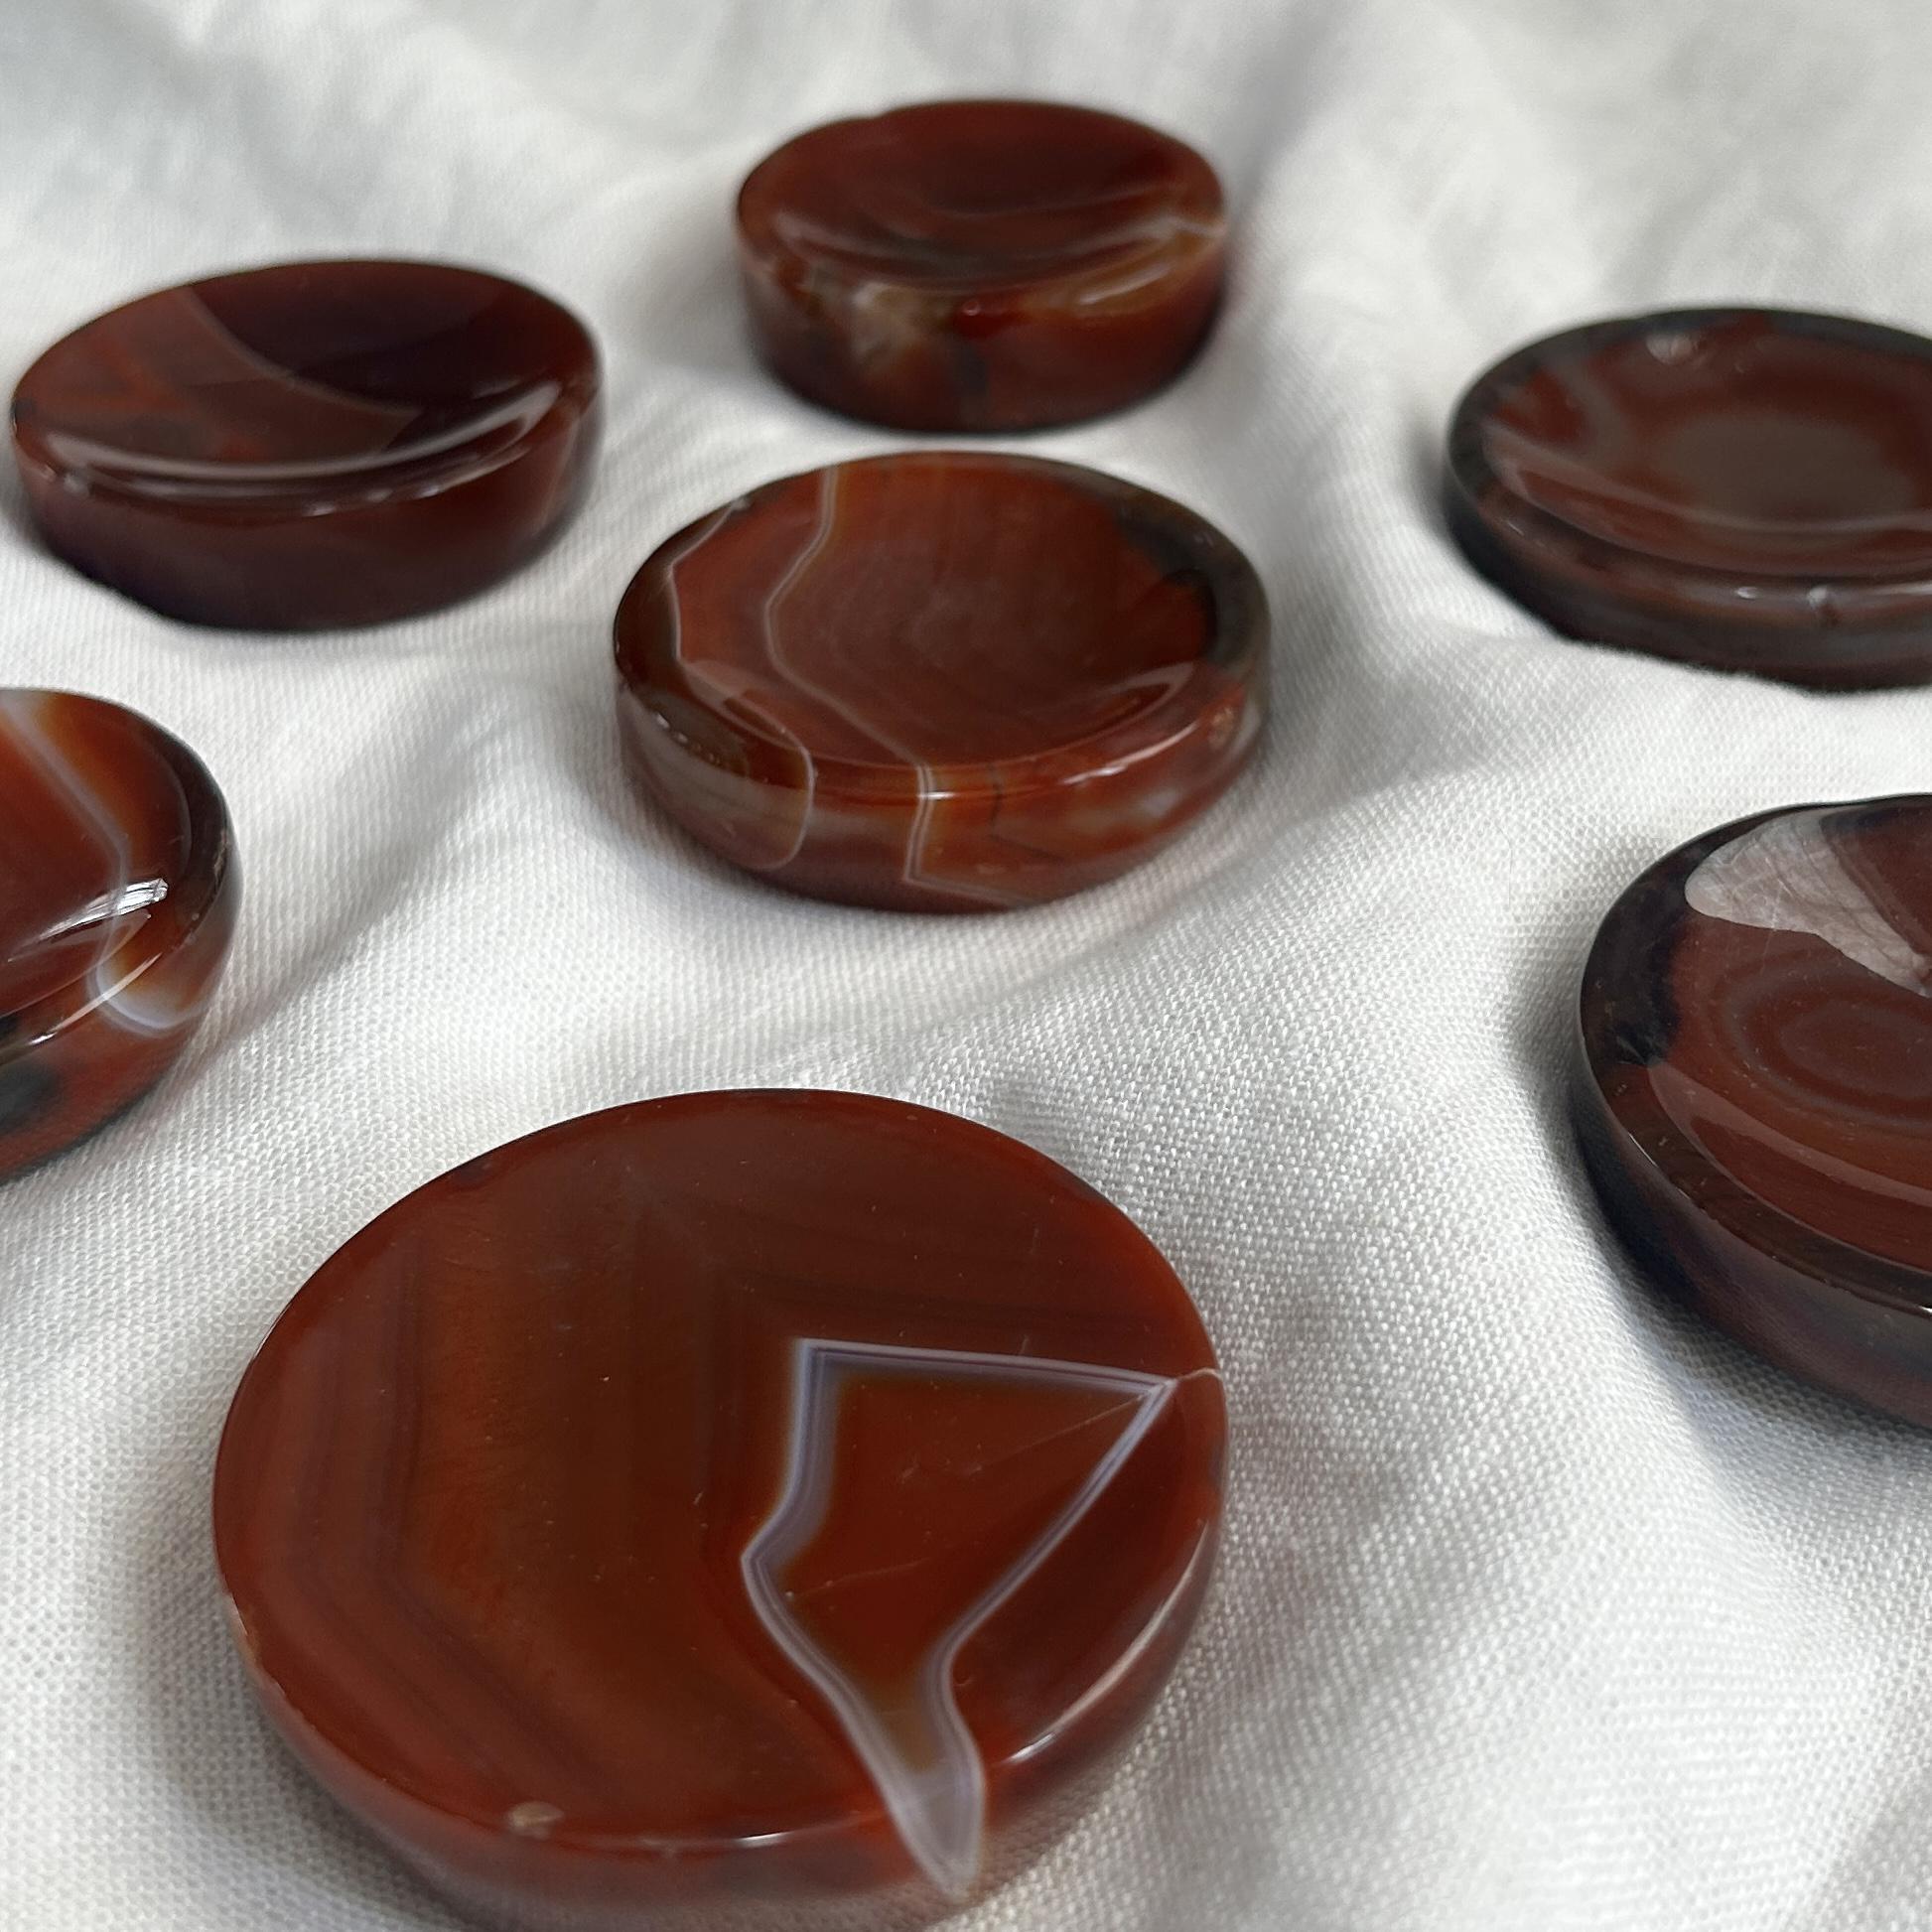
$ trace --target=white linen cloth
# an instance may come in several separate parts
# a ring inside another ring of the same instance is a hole
[[[1190,1283],[1228,1370],[1234,1447],[1221,1582],[1175,1685],[1103,1806],[1037,1868],[967,1921],[975,1932],[1896,1929],[1932,1924],[1932,1438],[1803,1389],[1658,1302],[1609,1244],[1568,1144],[1560,1095],[1576,973],[1597,917],[1633,871],[1689,834],[1751,808],[1932,783],[1932,691],[1826,698],[1561,642],[1470,574],[1444,534],[1434,494],[1443,423],[1461,381],[1519,340],[1578,319],[1668,302],[1761,297],[1932,327],[1932,11],[1920,0],[0,0],[0,371],[116,301],[205,271],[299,255],[384,251],[493,265],[557,293],[594,324],[606,352],[611,431],[587,512],[536,567],[465,607],[391,627],[303,638],[218,634],[170,623],[79,579],[31,540],[11,468],[0,489],[0,682],[89,690],[150,713],[200,750],[232,805],[247,886],[239,945],[207,1029],[165,1087],[105,1135],[0,1191],[0,1925],[40,1932],[397,1932],[459,1923],[313,1789],[257,1720],[218,1613],[206,1513],[217,1428],[251,1347],[317,1264],[388,1202],[469,1156],[566,1115],[655,1093],[765,1082],[870,1089],[957,1110],[1037,1145],[1136,1215]],[[1198,506],[1248,548],[1274,600],[1276,716],[1256,767],[1182,844],[1113,887],[1034,912],[963,920],[874,915],[791,898],[715,864],[628,795],[614,752],[608,620],[631,569],[683,520],[766,478],[907,441],[812,411],[759,371],[743,339],[728,228],[739,178],[775,141],[817,120],[935,94],[1023,91],[1118,106],[1193,139],[1224,171],[1236,225],[1231,300],[1199,365],[1145,407],[1025,445],[1114,471]]]

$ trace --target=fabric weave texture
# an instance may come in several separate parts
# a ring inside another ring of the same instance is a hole
[[[1228,1372],[1234,1450],[1221,1575],[1193,1649],[1104,1805],[1035,1870],[962,1923],[973,1932],[1848,1932],[1932,1925],[1932,1439],[1795,1385],[1658,1301],[1608,1241],[1570,1148],[1561,1101],[1576,981],[1596,918],[1645,862],[1705,827],[1765,806],[1925,788],[1932,779],[1932,691],[1827,698],[1559,641],[1467,571],[1435,500],[1443,425],[1462,381],[1522,339],[1587,317],[1666,304],[1762,298],[1931,329],[1932,12],[1913,0],[11,0],[0,12],[0,369],[116,301],[205,271],[305,255],[400,252],[499,267],[577,307],[604,344],[611,431],[587,512],[533,569],[460,609],[383,629],[293,638],[191,631],[77,579],[31,540],[14,478],[0,482],[0,682],[76,688],[132,704],[190,741],[226,789],[246,874],[244,920],[223,992],[188,1059],[140,1109],[0,1197],[0,1926],[25,1932],[418,1932],[459,1922],[317,1794],[257,1720],[218,1611],[207,1494],[224,1405],[270,1319],[328,1254],[401,1193],[483,1150],[567,1115],[646,1095],[751,1083],[861,1088],[956,1110],[1036,1145],[1132,1212],[1190,1284]],[[1222,169],[1235,224],[1232,289],[1206,355],[1170,391],[1116,418],[1014,445],[1111,470],[1200,508],[1256,560],[1275,608],[1275,717],[1256,766],[1182,844],[1115,886],[1032,912],[961,921],[844,911],[780,895],[714,863],[628,794],[617,762],[608,624],[629,572],[668,531],[765,478],[908,443],[801,405],[755,366],[741,322],[728,219],[738,180],[776,141],[817,120],[926,96],[1008,91],[1093,101],[1180,132]]]

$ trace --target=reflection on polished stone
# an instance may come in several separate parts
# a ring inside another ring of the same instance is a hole
[[[666,540],[637,573],[617,614],[619,705],[626,757],[639,785],[705,845],[773,883],[825,898],[912,910],[987,910],[1049,899],[1118,875],[1178,835],[1228,786],[1254,748],[1263,714],[1268,617],[1258,579],[1240,551],[1196,514],[1146,490],[1073,466],[992,454],[916,453],[849,463],[764,485]]]
[[[1225,225],[1221,188],[1209,164],[1182,142],[1117,115],[1036,100],[939,101],[819,127],[783,145],[755,170],[742,190],[737,217],[744,281],[759,346],[772,369],[807,398],[850,415],[911,430],[999,431],[1077,421],[1135,402],[1175,375],[1201,344],[1220,295]]]
[[[0,688],[0,1176],[68,1147],[151,1087],[177,1058],[206,1012],[225,960],[238,909],[240,885],[225,804],[207,772],[188,749],[151,722],[111,703],[69,694]]]
[[[1472,562],[1526,607],[1566,633],[1711,666],[1831,688],[1932,680],[1932,341],[1858,321],[1766,310],[1677,311],[1591,325],[1541,341],[1507,357],[1478,380],[1458,406],[1449,434],[1449,520]]]
[[[648,1102],[569,1122],[498,1150],[416,1191],[345,1246],[295,1298],[241,1383],[217,1459],[215,1541],[242,1650],[271,1717],[321,1781],[434,1882],[474,1909],[541,1927],[850,1928],[922,1925],[1011,1876],[1088,1805],[1177,1657],[1206,1584],[1218,1518],[1225,1415],[1210,1344],[1173,1270],[1120,1212],[1044,1157],[984,1128],[907,1104],[835,1093],[739,1091]]]
[[[170,616],[216,625],[299,630],[378,622],[437,608],[472,594],[523,563],[555,532],[585,489],[597,435],[599,374],[596,348],[581,323],[545,296],[479,270],[400,261],[299,262],[209,278],[154,294],[99,317],[49,348],[22,378],[14,399],[14,447],[32,510],[50,546],[80,570]]]
[[[1932,1423],[1932,798],[1915,796],[1764,813],[1704,835],[1658,862],[1623,895],[1602,924],[1585,973],[1575,1105],[1585,1153],[1617,1228],[1664,1281],[1744,1342],[1799,1374],[1917,1422]]]

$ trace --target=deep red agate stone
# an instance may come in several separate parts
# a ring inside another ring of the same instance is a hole
[[[479,1159],[407,1196],[332,1258],[292,1302],[240,1383],[219,1451],[213,1496],[216,1551],[242,1652],[269,1715],[311,1771],[420,1871],[467,1906],[522,1927],[810,1931],[919,1925],[1002,1881],[1078,1814],[1168,1676],[1202,1597],[1218,1523],[1225,1408],[1209,1342],[1173,1271],[1125,1215],[1044,1157],[982,1127],[906,1104],[846,1094],[733,1091],[649,1102],[570,1121]]]
[[[738,204],[739,252],[756,341],[773,371],[808,399],[850,415],[911,430],[1008,431],[1082,419],[1132,403],[1171,379],[1191,357],[1209,328],[1222,285],[1225,221],[1221,188],[1208,162],[1185,144],[1119,115],[1035,100],[938,101],[817,127],[777,149],[747,178]]]
[[[1575,1106],[1585,1154],[1616,1227],[1666,1283],[1742,1341],[1798,1374],[1916,1422],[1932,1424],[1932,796],[1910,796],[1768,812],[1707,833],[1651,867],[1617,901],[1599,931],[1584,977]]]
[[[1253,748],[1263,715],[1268,611],[1253,569],[1229,541],[1190,510],[1120,481],[1070,466],[994,454],[916,453],[855,462],[769,483],[677,533],[649,558],[623,596],[616,623],[620,713],[627,760],[640,786],[712,850],[775,883],[828,899],[914,910],[983,910],[1049,899],[1114,876],[1167,844],[1227,787]]]
[[[210,776],[188,749],[146,719],[105,701],[45,691],[0,689],[0,1177],[71,1145],[151,1087],[177,1058],[206,1012],[224,963],[237,914],[240,883],[225,805]]]
[[[1860,321],[1768,310],[1697,310],[1599,323],[1555,336],[1512,354],[1478,379],[1455,411],[1449,442],[1448,507],[1451,527],[1475,566],[1560,631],[1675,658],[1827,688],[1912,683],[1932,679],[1932,342]]]
[[[215,625],[292,630],[378,622],[441,607],[481,589],[531,557],[575,506],[587,483],[598,427],[599,358],[583,324],[547,297],[495,276],[461,267],[382,260],[293,263],[212,277],[151,295],[96,318],[47,350],[21,380],[13,402],[14,447],[33,514],[51,547],[80,570],[169,616]]]

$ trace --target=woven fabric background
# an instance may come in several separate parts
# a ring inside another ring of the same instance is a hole
[[[716,1084],[816,1084],[896,1094],[968,1114],[1043,1148],[1127,1207],[1170,1254],[1201,1303],[1230,1378],[1235,1452],[1221,1583],[1175,1685],[1104,1806],[1040,1866],[970,1920],[972,1932],[1836,1931],[1932,1925],[1932,1439],[1805,1391],[1659,1304],[1608,1245],[1566,1140],[1560,1091],[1574,982],[1595,918],[1636,868],[1694,831],[1759,806],[1927,786],[1932,692],[1822,698],[1559,642],[1471,575],[1445,537],[1433,499],[1442,426],[1463,378],[1526,336],[1587,316],[1678,300],[1765,297],[1932,327],[1932,13],[1921,0],[0,0],[0,370],[103,307],[194,273],[300,254],[390,251],[493,264],[560,294],[603,339],[612,430],[588,511],[536,568],[464,608],[390,628],[295,639],[187,630],[79,580],[35,546],[11,473],[0,486],[0,682],[82,688],[147,711],[197,746],[228,793],[248,881],[244,924],[219,1004],[179,1072],[122,1124],[0,1194],[0,1925],[37,1932],[414,1932],[457,1922],[312,1791],[255,1718],[218,1613],[206,1502],[224,1404],[269,1320],[329,1252],[402,1192],[479,1151],[575,1111]],[[714,864],[626,794],[615,757],[607,624],[632,567],[671,528],[763,478],[903,442],[797,404],[753,365],[741,329],[727,223],[737,180],[777,139],[820,118],[933,94],[1023,91],[1118,105],[1192,137],[1223,169],[1238,226],[1232,297],[1205,359],[1145,407],[1027,446],[1113,470],[1199,506],[1255,557],[1276,608],[1276,715],[1258,764],[1189,839],[1120,885],[1036,912],[964,921],[863,914],[788,898]]]

